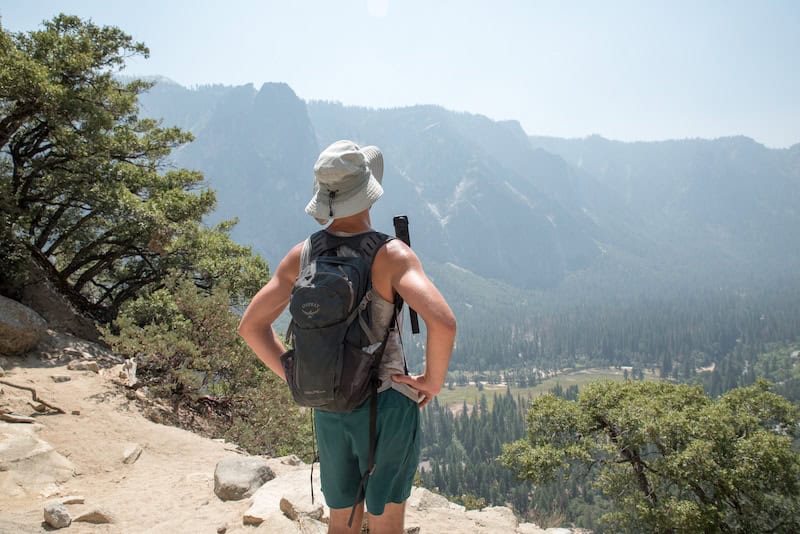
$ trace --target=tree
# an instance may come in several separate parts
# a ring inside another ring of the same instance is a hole
[[[528,439],[505,446],[501,460],[523,478],[542,484],[580,469],[589,469],[599,489],[614,503],[614,509],[601,520],[617,532],[797,532],[800,528],[800,455],[792,449],[792,436],[798,431],[799,411],[785,399],[771,392],[769,383],[759,380],[754,386],[732,390],[715,401],[706,396],[700,387],[657,382],[595,383],[587,387],[574,402],[549,394],[535,398],[528,414]]]
[[[12,291],[31,262],[43,270],[51,281],[78,309],[105,323],[113,319],[124,302],[160,284],[168,270],[190,271],[200,286],[209,288],[235,271],[236,284],[252,293],[268,277],[267,265],[247,248],[233,244],[227,235],[231,222],[211,229],[202,227],[202,218],[215,207],[215,194],[204,186],[201,173],[170,167],[168,156],[174,148],[192,140],[191,135],[176,128],[163,128],[155,121],[138,118],[137,96],[152,84],[139,80],[123,82],[116,75],[130,55],[148,56],[148,49],[115,27],[99,27],[76,17],[59,15],[36,32],[12,34],[0,29],[0,229],[2,259],[0,287],[6,292]],[[208,243],[216,244],[216,260],[209,259]]]

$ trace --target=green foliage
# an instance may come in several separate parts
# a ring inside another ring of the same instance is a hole
[[[26,268],[19,251],[44,268],[54,285],[82,310],[105,322],[114,318],[122,303],[159,284],[168,271],[177,269],[192,273],[201,288],[225,281],[233,293],[251,292],[268,276],[266,265],[246,248],[234,244],[228,237],[231,221],[214,228],[203,228],[200,221],[215,207],[215,194],[203,185],[203,176],[194,171],[170,168],[170,151],[192,140],[191,135],[176,128],[161,128],[156,120],[138,118],[138,95],[152,84],[138,80],[125,83],[114,77],[131,55],[148,55],[148,49],[115,27],[100,27],[72,16],[61,15],[44,24],[41,30],[13,35],[0,29],[0,207],[2,212],[3,253],[10,249],[15,254],[3,255],[3,278],[13,278]],[[10,286],[15,280],[5,280],[3,285]]]
[[[230,295],[224,286],[218,285],[209,292],[200,289],[187,277],[175,275],[168,280],[164,287],[127,302],[113,325],[117,333],[106,330],[105,339],[117,353],[136,359],[139,365],[139,376],[151,395],[168,400],[178,415],[178,422],[213,435],[234,441],[252,453],[275,455],[298,453],[308,458],[310,454],[310,420],[296,408],[283,381],[267,370],[245,345],[236,333],[238,318],[230,307]]]
[[[466,510],[480,510],[486,507],[486,500],[481,497],[477,497],[471,494],[465,494],[460,496],[460,498],[456,500],[464,506]]]
[[[800,456],[791,449],[791,436],[798,430],[799,411],[785,399],[771,392],[768,383],[760,380],[752,386],[733,390],[715,401],[706,396],[700,387],[658,382],[596,383],[586,388],[575,402],[545,394],[533,400],[528,416],[528,438],[503,447],[502,462],[526,479],[540,484],[588,467],[596,478],[596,485],[615,507],[601,519],[613,530],[624,532],[793,532],[800,528]]]

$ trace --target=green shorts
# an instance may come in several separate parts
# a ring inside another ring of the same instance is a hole
[[[367,480],[365,493],[367,511],[373,515],[382,515],[386,503],[402,503],[409,497],[420,456],[419,427],[419,407],[415,402],[393,388],[378,394],[376,435],[375,470]],[[320,462],[320,471],[322,491],[329,507],[335,509],[352,507],[356,503],[360,480],[368,465],[370,399],[351,413],[314,411],[314,419]]]

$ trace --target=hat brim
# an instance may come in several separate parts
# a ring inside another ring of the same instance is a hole
[[[315,192],[305,209],[307,213],[316,219],[319,224],[323,225],[328,223],[333,218],[341,218],[357,214],[371,207],[383,194],[384,190],[378,179],[371,172],[365,186],[344,197],[338,196],[335,199],[331,217],[331,206],[329,202],[329,191],[315,182]]]

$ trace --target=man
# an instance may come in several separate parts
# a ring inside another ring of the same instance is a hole
[[[379,373],[378,426],[374,471],[369,477],[365,493],[370,531],[374,534],[403,533],[405,508],[419,460],[419,408],[429,403],[443,388],[456,332],[455,318],[444,298],[426,275],[416,254],[399,239],[388,242],[377,251],[372,268],[371,330],[381,338],[392,326],[394,299],[397,294],[422,317],[427,330],[425,371],[419,376],[404,375],[404,357],[398,331],[390,332]],[[315,164],[314,194],[305,211],[323,225],[332,220],[325,231],[338,236],[350,236],[371,230],[370,207],[382,194],[383,156],[377,147],[360,147],[351,141],[337,141],[323,151]],[[313,412],[319,448],[322,490],[330,510],[329,534],[360,533],[365,502],[357,503],[361,479],[369,448],[369,410],[367,401],[351,413]],[[255,296],[243,316],[238,331],[262,362],[286,380],[280,357],[285,348],[271,326],[288,304],[295,281],[308,257],[304,242],[294,246],[280,263],[271,280]],[[355,504],[355,516],[350,528],[347,524]]]

